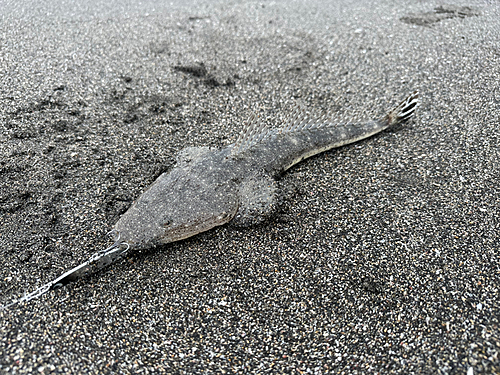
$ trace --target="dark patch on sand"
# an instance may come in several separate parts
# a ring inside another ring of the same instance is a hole
[[[371,277],[366,277],[361,281],[360,285],[363,290],[374,294],[379,294],[383,292],[384,290],[384,284],[378,281],[376,281],[370,278]]]
[[[428,26],[446,19],[460,18],[464,18],[474,16],[479,16],[480,12],[472,7],[466,6],[447,5],[443,5],[435,8],[430,12],[424,12],[411,14],[400,19],[405,23],[412,24],[422,26]]]
[[[203,63],[199,63],[198,65],[185,65],[187,66],[178,65],[173,67],[174,70],[182,72],[190,75],[196,77],[201,78],[205,77],[208,73],[208,71]]]
[[[149,46],[149,51],[153,54],[157,56],[159,55],[166,54],[167,56],[170,55],[170,43],[166,41],[162,42],[156,43],[151,43]]]
[[[208,19],[211,17],[207,16],[192,16],[188,17],[188,20],[191,21],[195,21]]]
[[[210,73],[206,67],[203,62],[196,65],[177,65],[172,68],[175,70],[184,73],[193,77],[202,79],[201,81],[207,86],[213,88],[217,87],[222,86],[230,87],[235,85],[234,79],[229,77],[224,79],[225,78],[217,77],[214,73]],[[234,77],[236,80],[237,76]]]

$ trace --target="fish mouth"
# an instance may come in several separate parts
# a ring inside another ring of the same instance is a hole
[[[137,220],[136,215],[126,217],[118,221],[114,226],[114,230],[122,234],[123,241],[127,242],[131,248],[138,249],[144,249],[182,240],[227,223],[235,216],[237,209],[237,205],[234,210],[217,214],[206,214],[198,215],[196,219],[188,218],[184,220],[178,221],[174,218],[168,216],[160,220]]]
[[[160,238],[160,242],[165,244],[168,243],[182,240],[196,235],[209,230],[217,226],[223,225],[229,222],[235,216],[237,209],[232,212],[224,212],[219,215],[215,216],[212,215],[203,217],[188,223],[176,224],[171,220],[167,220],[167,222],[163,224],[164,231]]]

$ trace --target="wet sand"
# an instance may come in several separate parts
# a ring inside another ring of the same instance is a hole
[[[175,154],[186,146],[223,146],[235,141],[247,118],[254,112],[276,125],[298,103],[341,122],[377,118],[417,88],[423,102],[413,120],[365,141],[313,157],[292,168],[278,183],[289,192],[280,212],[265,224],[246,229],[222,227],[181,242],[133,254],[111,267],[26,304],[0,312],[0,373],[264,373],[426,373],[457,374],[500,373],[499,151],[500,131],[500,7],[493,2],[473,1],[463,3],[380,1],[373,5],[347,0],[339,2],[186,2],[164,5],[149,1],[136,6],[123,1],[61,7],[60,2],[4,4],[0,30],[0,305],[42,286],[110,243],[104,236],[118,218],[154,179],[174,165]]]

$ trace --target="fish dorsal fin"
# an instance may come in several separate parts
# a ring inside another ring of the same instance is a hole
[[[326,115],[316,116],[312,115],[308,109],[301,103],[297,103],[295,107],[289,114],[285,119],[281,128],[280,129],[280,133],[285,134],[298,132],[320,128],[328,125],[331,123]]]
[[[244,127],[238,138],[233,146],[232,153],[234,155],[240,154],[259,143],[269,138],[273,135],[277,133],[277,129],[273,129],[260,119],[258,115],[252,114],[247,122],[246,122]]]

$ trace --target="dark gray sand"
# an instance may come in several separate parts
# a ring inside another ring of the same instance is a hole
[[[96,4],[74,5],[61,1],[2,3],[0,11],[0,303],[6,303],[46,283],[109,244],[104,235],[138,195],[161,173],[171,167],[176,152],[189,145],[222,146],[234,141],[250,113],[258,113],[276,124],[298,101],[320,114],[326,112],[341,121],[378,117],[416,88],[421,91],[422,103],[415,120],[365,141],[314,157],[291,169],[280,182],[291,193],[280,214],[265,224],[244,230],[222,227],[183,242],[134,254],[109,268],[31,302],[0,312],[0,373],[8,373],[258,373],[426,373],[431,374],[500,373],[500,266],[499,255],[500,177],[500,11],[497,1],[442,2],[438,1],[338,1],[182,2],[173,5],[115,0]]]

